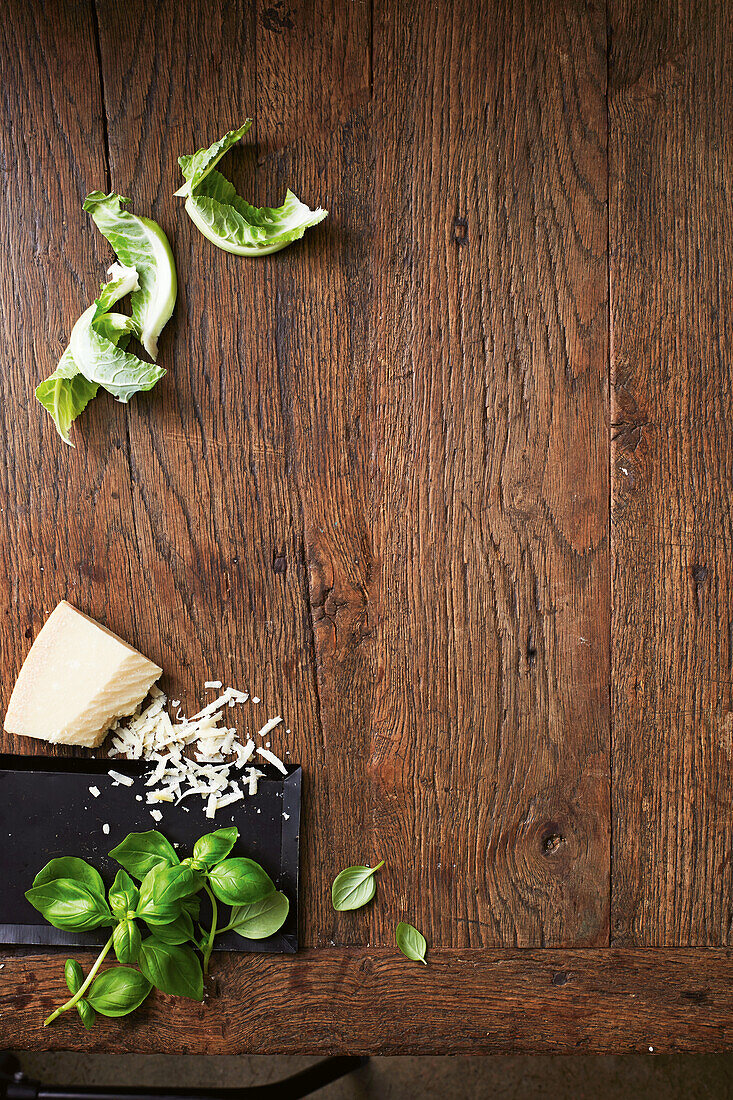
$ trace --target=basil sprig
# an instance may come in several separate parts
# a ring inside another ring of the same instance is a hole
[[[192,855],[181,860],[171,843],[156,830],[130,834],[109,853],[121,866],[106,896],[103,881],[96,869],[78,857],[53,858],[37,875],[25,898],[54,926],[77,932],[108,925],[112,933],[86,977],[78,961],[68,958],[63,974],[72,997],[49,1015],[45,1025],[75,1007],[85,1028],[91,1028],[97,1015],[121,1017],[137,1009],[152,989],[198,1001],[203,1000],[203,982],[217,933],[231,930],[248,939],[262,939],[275,933],[287,918],[290,904],[261,866],[250,859],[230,855],[239,835],[235,826],[207,833],[195,843]],[[213,921],[208,931],[196,926],[202,892],[209,896]],[[232,906],[229,924],[218,926],[218,903]],[[119,965],[100,972],[100,967],[112,949]]]

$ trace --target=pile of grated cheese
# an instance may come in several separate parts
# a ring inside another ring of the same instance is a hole
[[[257,755],[286,776],[288,768],[269,748],[269,742],[257,746],[253,737],[248,737],[245,743],[239,740],[237,729],[227,725],[225,718],[232,708],[249,700],[249,694],[228,686],[219,696],[191,718],[183,716],[179,707],[174,722],[166,709],[167,697],[155,684],[149,694],[150,702],[143,710],[129,718],[120,719],[111,727],[112,744],[107,757],[125,756],[129,759],[151,761],[153,765],[145,780],[148,806],[170,803],[178,804],[193,794],[206,801],[206,816],[213,819],[217,811],[258,792],[258,781],[266,775],[257,766]],[[263,739],[283,722],[278,715],[266,722],[256,735]],[[110,770],[109,775],[116,783],[133,784],[132,778]],[[156,822],[162,818],[159,808],[149,811]],[[221,688],[221,681],[208,681],[206,688]],[[190,747],[194,756],[184,754]],[[251,702],[260,703],[256,697]]]

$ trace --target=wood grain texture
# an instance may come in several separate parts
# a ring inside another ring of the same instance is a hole
[[[331,1054],[336,1053],[419,1054],[707,1052],[730,1049],[733,1039],[733,955],[726,950],[448,950],[430,950],[428,968],[407,961],[393,949],[324,948],[290,956],[230,956],[212,973],[202,1005],[156,994],[128,1020],[98,1020],[93,1031],[87,1034],[76,1017],[61,1016],[51,1028],[41,1028],[42,1017],[65,996],[62,955],[6,959],[0,994],[0,1042],[5,1049],[66,1049],[78,1051],[222,1054]]]
[[[107,266],[107,254],[81,205],[88,190],[106,185],[104,121],[91,8],[68,1],[50,6],[32,2],[9,6],[0,29],[0,74],[3,86],[0,227],[3,243],[0,282],[3,361],[0,412],[3,458],[0,467],[0,559],[4,562],[5,581],[0,588],[0,711],[4,714],[13,684],[33,638],[56,603],[64,597],[140,646],[149,642],[137,632],[134,611],[139,580],[130,565],[138,556],[133,523],[124,408],[105,395],[95,400],[73,429],[78,448],[72,450],[59,440],[52,422],[35,398],[33,389],[54,370],[77,318],[96,296]],[[5,751],[69,753],[32,740],[5,737],[1,739]],[[149,656],[159,657],[155,642]]]
[[[148,599],[137,599],[142,633],[160,637],[171,690],[189,704],[211,676],[243,686],[262,698],[267,714],[283,714],[286,724],[272,736],[274,750],[290,748],[307,776],[304,832],[301,839],[303,942],[328,942],[337,934],[328,885],[341,866],[359,857],[365,826],[366,787],[358,777],[368,756],[369,681],[358,649],[364,602],[362,579],[369,569],[366,507],[369,463],[359,424],[368,432],[368,399],[364,396],[365,296],[370,269],[360,246],[368,230],[354,180],[367,128],[352,112],[351,61],[368,61],[368,8],[351,5],[306,7],[279,22],[255,5],[209,5],[205,41],[201,36],[200,11],[177,4],[99,4],[100,48],[107,110],[112,184],[161,222],[175,241],[181,290],[174,329],[162,353],[171,357],[171,375],[129,423],[138,546],[136,568]],[[249,116],[256,121],[244,147],[231,153],[224,168],[246,198],[269,206],[282,202],[287,185],[312,204],[333,207],[330,222],[287,251],[255,261],[224,254],[203,238],[172,194],[181,179],[176,158],[214,140]],[[364,938],[364,921],[342,922],[342,939]],[[334,40],[316,31],[326,23],[338,29]],[[118,46],[128,34],[136,45],[131,54]],[[263,724],[255,710],[248,732]]]
[[[419,20],[409,3],[376,3],[374,29],[375,128],[378,132],[374,392],[375,440],[374,539],[379,575],[372,779],[376,856],[387,856],[397,883],[378,919],[382,934],[404,914],[448,946],[604,944],[608,937],[609,821],[607,355],[605,24],[602,4],[423,4]]]
[[[730,182],[733,171],[733,42],[728,9],[722,4],[671,2],[645,6],[613,0],[610,80],[611,140],[610,157],[613,412],[613,577],[614,843],[613,936],[617,942],[661,945],[730,944],[733,892],[731,864],[733,765],[733,591],[731,578],[733,498],[733,329],[729,272],[733,255]]]

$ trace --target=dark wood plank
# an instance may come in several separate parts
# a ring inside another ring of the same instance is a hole
[[[134,611],[138,580],[127,564],[136,552],[124,408],[104,394],[96,399],[72,429],[78,448],[70,449],[58,438],[53,423],[33,396],[36,385],[54,371],[76,319],[95,297],[108,265],[107,250],[81,207],[86,192],[107,184],[104,129],[92,11],[87,6],[65,1],[50,6],[34,2],[6,6],[0,30],[3,154],[0,213],[4,260],[0,266],[3,360],[0,424],[4,456],[0,469],[0,555],[7,579],[0,589],[0,713],[4,715],[14,681],[33,638],[55,604],[65,597],[158,659],[159,640],[138,632]],[[32,754],[70,751],[0,734],[2,749]]]
[[[172,690],[190,705],[205,679],[215,676],[253,690],[273,712],[283,713],[293,735],[273,736],[274,747],[288,746],[307,774],[305,826],[302,839],[304,943],[327,942],[337,935],[328,887],[336,870],[362,853],[367,798],[358,777],[369,754],[367,659],[358,650],[363,609],[362,577],[369,567],[365,505],[369,455],[357,425],[368,431],[368,404],[364,392],[364,287],[368,285],[369,262],[359,265],[365,233],[364,201],[356,198],[366,126],[351,119],[352,88],[339,75],[349,72],[354,50],[368,60],[368,7],[312,5],[279,20],[254,6],[214,4],[207,8],[206,34],[202,37],[199,11],[178,4],[99,4],[100,40],[107,107],[112,184],[161,221],[174,240],[182,290],[175,323],[165,349],[172,373],[130,424],[140,589],[137,610],[146,631],[159,635]],[[249,115],[257,121],[246,148],[232,153],[225,166],[243,195],[260,203],[279,204],[288,185],[309,202],[334,207],[329,223],[283,253],[255,261],[226,255],[205,242],[172,194],[179,181],[177,156],[211,141]],[[343,922],[343,938],[364,938],[364,922]],[[351,592],[353,628],[345,629],[344,590]],[[136,49],[121,52],[117,44],[130,34]],[[334,41],[318,28],[337,29]]]
[[[730,1050],[733,1043],[733,955],[723,950],[432,950],[428,968],[409,963],[393,949],[324,948],[290,956],[231,956],[222,960],[208,982],[209,996],[202,1005],[156,994],[128,1020],[98,1020],[92,1032],[86,1033],[77,1018],[62,1017],[45,1030],[40,1022],[65,994],[62,955],[6,959],[0,991],[0,1040],[4,1049],[64,1049],[81,1051],[222,1054],[330,1054],[334,1053],[419,1054],[702,1052]]]
[[[733,514],[733,328],[729,273],[733,251],[733,223],[729,191],[733,162],[733,43],[727,6],[710,2],[645,5],[613,0],[611,7],[610,159],[613,410],[613,559],[614,855],[613,936],[620,944],[730,944],[733,889],[731,864],[733,764],[731,518]]]
[[[387,856],[393,869],[387,902],[374,917],[383,940],[404,913],[448,946],[602,944],[608,939],[609,822],[607,357],[605,23],[603,4],[442,3],[437,0],[416,13],[413,3],[376,2],[374,26],[374,122],[379,151],[375,181],[374,552],[376,563],[374,746],[370,770],[374,788],[375,855]]]

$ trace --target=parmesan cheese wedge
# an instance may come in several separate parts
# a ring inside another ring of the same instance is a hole
[[[160,668],[114,634],[64,601],[56,607],[38,634],[24,663],[12,694],[4,722],[6,732],[59,744],[78,745],[93,748],[100,745],[108,729],[116,719],[133,713],[162,672]]]

